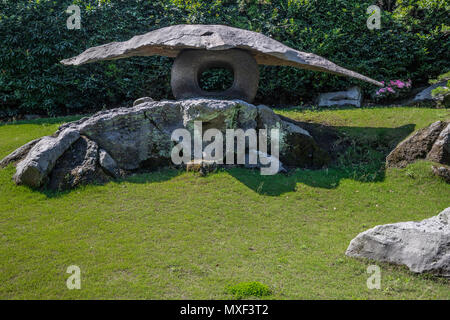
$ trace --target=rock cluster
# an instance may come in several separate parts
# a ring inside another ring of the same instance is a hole
[[[280,160],[285,166],[308,167],[321,167],[327,164],[330,158],[327,152],[318,146],[309,132],[292,123],[284,121],[266,106],[257,106],[238,100],[193,99],[178,101],[153,101],[147,98],[139,101],[133,108],[121,108],[100,112],[91,117],[62,125],[54,135],[35,140],[18,149],[1,161],[0,165],[5,166],[12,162],[17,162],[14,178],[15,182],[37,188],[46,185],[54,189],[65,189],[72,188],[80,184],[117,178],[139,170],[145,170],[163,166],[172,165],[171,154],[175,142],[170,139],[174,129],[185,128],[192,132],[194,121],[202,121],[204,131],[212,127],[223,132],[227,129],[280,129]]]

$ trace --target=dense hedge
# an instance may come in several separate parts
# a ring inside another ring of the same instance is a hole
[[[319,54],[343,66],[379,80],[412,78],[414,83],[422,83],[450,68],[448,28],[445,24],[449,7],[447,0],[397,0],[395,10],[382,12],[382,30],[368,30],[366,8],[382,1],[350,0],[176,0],[99,0],[0,0],[0,117],[20,113],[43,113],[51,115],[88,111],[124,105],[141,96],[151,96],[158,99],[171,97],[169,82],[172,59],[161,57],[135,58],[91,64],[79,67],[64,67],[57,62],[80,53],[89,47],[113,41],[124,41],[135,35],[166,26],[183,23],[201,24],[223,24],[256,31],[272,37],[294,48]],[[257,100],[270,104],[299,103],[311,99],[320,91],[339,89],[355,84],[363,85],[366,92],[375,88],[358,81],[331,75],[285,67],[261,67],[261,81]],[[81,30],[68,30],[65,25],[68,15],[65,10],[72,3],[81,6],[82,23]]]

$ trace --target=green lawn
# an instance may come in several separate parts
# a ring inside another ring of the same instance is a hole
[[[217,172],[204,177],[191,173],[166,169],[149,174],[136,175],[122,181],[99,186],[88,186],[64,193],[32,190],[12,183],[13,165],[0,171],[0,299],[232,299],[228,286],[255,280],[267,286],[272,294],[265,299],[450,299],[450,280],[414,274],[404,267],[378,263],[382,271],[381,290],[368,290],[366,268],[375,262],[347,258],[344,254],[349,242],[360,232],[379,224],[422,219],[435,215],[450,205],[450,186],[432,175],[429,162],[418,162],[402,170],[394,169],[384,170],[383,161],[388,149],[413,131],[440,119],[450,119],[450,110],[423,108],[371,108],[319,111],[293,109],[277,111],[290,118],[335,126],[352,144],[339,160],[339,166],[317,171],[297,170],[287,175],[264,177],[257,171],[235,169]],[[65,119],[44,119],[0,126],[0,159],[31,139],[52,133]],[[81,290],[68,290],[66,286],[66,268],[77,264],[81,269]]]

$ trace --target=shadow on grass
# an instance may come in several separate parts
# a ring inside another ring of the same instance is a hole
[[[271,176],[261,176],[259,170],[253,170],[242,168],[235,168],[225,169],[229,174],[257,193],[272,196],[278,196],[284,193],[294,191],[299,182],[317,188],[333,189],[337,187],[342,179],[351,179],[363,182],[372,182],[383,181],[385,177],[385,160],[390,151],[401,141],[409,135],[415,128],[414,123],[395,128],[345,127],[332,127],[319,124],[298,122],[289,119],[289,121],[297,124],[309,131],[321,147],[328,151],[332,157],[332,163],[326,168],[316,170],[308,169],[291,169],[288,173]],[[125,182],[146,184],[169,180],[181,174],[184,170],[172,169],[161,169],[161,170],[144,173],[138,173],[123,179],[114,181],[111,183],[121,183]],[[72,191],[58,192],[46,189],[40,190],[50,198],[60,197]]]
[[[370,104],[364,105],[359,108],[351,105],[337,106],[322,106],[322,107],[315,105],[293,106],[279,107],[271,107],[276,111],[284,112],[287,111],[301,111],[299,112],[308,111],[334,111],[349,110],[368,109],[366,110],[375,109],[385,109],[402,108],[406,106],[410,107],[421,108],[437,108],[433,102],[420,102],[414,103],[409,99],[401,99],[394,101],[390,104],[376,105],[378,104]],[[413,94],[412,98],[415,96]]]
[[[174,169],[164,168],[159,170],[150,172],[140,173],[133,174],[125,178],[109,181],[105,183],[91,183],[90,186],[101,186],[105,185],[109,183],[120,184],[125,182],[139,184],[143,184],[156,183],[166,181],[174,178],[178,176],[185,171],[178,169]],[[45,188],[38,190],[40,192],[44,194],[49,198],[58,198],[77,190],[81,190],[88,186],[80,186],[74,189],[62,191],[58,191]]]
[[[351,179],[363,182],[376,182],[383,181],[385,177],[385,160],[390,151],[411,133],[415,127],[414,123],[395,128],[340,127],[332,128],[318,124],[291,121],[308,130],[317,140],[319,145],[327,150],[332,156],[332,162],[328,168],[316,170],[300,169],[294,169],[285,174],[279,174],[275,176],[262,176],[258,170],[250,170],[238,168],[226,170],[235,178],[257,193],[272,196],[278,196],[284,193],[294,191],[298,183],[302,183],[312,187],[329,189],[336,188],[342,179]]]

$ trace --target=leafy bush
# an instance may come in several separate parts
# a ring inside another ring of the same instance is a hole
[[[445,73],[440,75],[435,79],[430,80],[429,83],[432,84],[436,84],[441,82],[450,80],[450,71],[449,71]]]
[[[262,297],[271,295],[272,293],[268,286],[263,284],[259,282],[243,282],[232,286],[228,286],[226,289],[227,292],[233,295],[236,299],[240,299],[250,297]]]
[[[223,24],[263,33],[296,49],[321,55],[345,67],[377,79],[413,79],[414,83],[423,83],[449,67],[449,44],[447,37],[448,2],[444,0],[407,0],[389,1],[388,7],[392,12],[382,11],[382,30],[368,30],[366,8],[375,2],[370,0],[158,0],[0,0],[0,117],[22,113],[39,113],[53,115],[87,112],[101,109],[127,105],[140,96],[150,96],[156,99],[172,98],[170,87],[170,68],[173,59],[162,57],[140,57],[96,63],[77,67],[65,67],[59,64],[59,60],[79,54],[87,48],[114,41],[124,41],[136,35],[167,26],[184,23],[201,24]],[[359,81],[327,74],[286,67],[273,67],[265,66],[260,68],[261,78],[257,101],[269,104],[299,104],[304,101],[309,101],[321,91],[343,89],[356,84],[362,86],[366,94],[373,91],[373,86]],[[81,6],[81,30],[66,29],[67,7],[72,3]],[[210,88],[217,87],[217,83],[209,83]]]
[[[431,94],[433,99],[436,103],[438,107],[444,107],[446,108],[450,107],[450,71],[440,75],[435,79],[430,80],[429,83],[432,84],[437,84],[446,81],[446,85],[442,86],[440,86],[432,90]]]
[[[232,70],[221,68],[213,68],[205,71],[200,75],[199,80],[199,85],[202,89],[210,92],[213,91],[223,91],[229,89],[233,85],[234,77]]]

